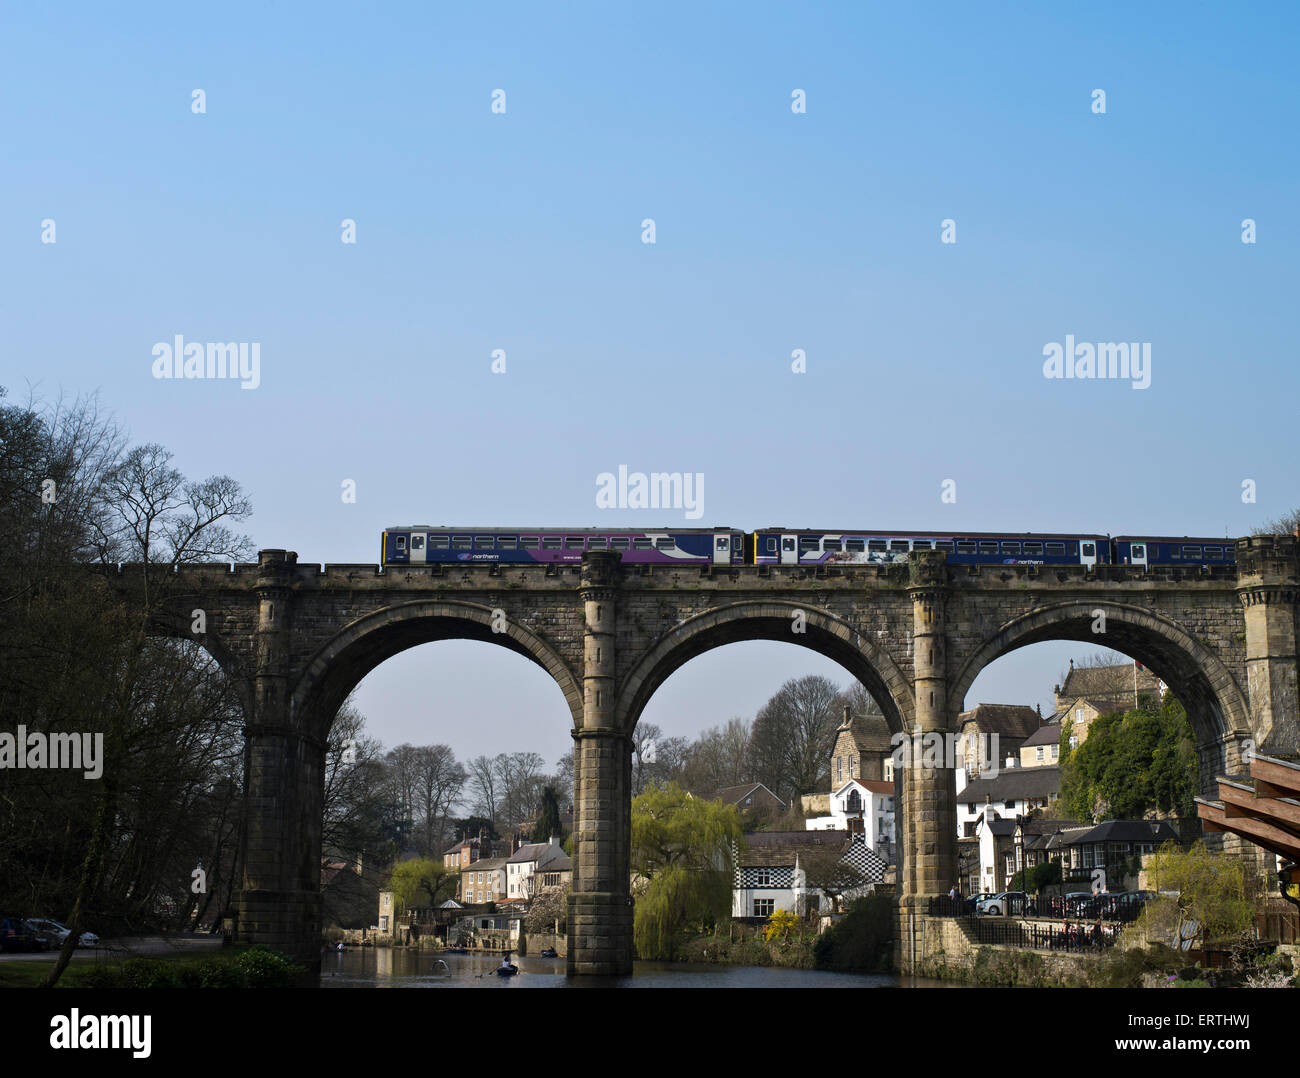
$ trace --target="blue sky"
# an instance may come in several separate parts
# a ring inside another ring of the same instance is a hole
[[[595,510],[596,475],[618,468],[705,473],[705,523],[1238,535],[1297,504],[1294,442],[1297,124],[1296,11],[1284,5],[886,6],[514,4],[485,7],[276,5],[164,6],[0,13],[0,380],[14,397],[95,391],[138,440],[165,443],[189,476],[228,473],[243,482],[257,509],[249,528],[259,546],[296,548],[303,561],[373,561],[381,528],[399,522],[657,526],[681,514]],[[552,759],[569,747],[560,693],[522,660],[482,645],[436,644],[393,659],[364,683],[360,699],[383,740],[448,741],[463,755],[530,747]],[[840,670],[791,645],[736,645],[696,660],[663,688],[645,717],[683,735],[757,708],[785,677]],[[151,347],[179,333],[191,341],[260,341],[261,386],[153,379]],[[1151,342],[1151,386],[1044,379],[1042,347],[1065,338]],[[1006,658],[975,684],[968,701],[1045,702],[1074,645],[1043,646]],[[806,350],[807,374],[790,373],[791,350]],[[342,219],[356,220],[357,243],[340,243]],[[1258,243],[1241,243],[1242,219],[1256,220]],[[507,373],[490,373],[492,350],[506,350]],[[956,244],[939,242],[943,219],[956,220]],[[1258,503],[1241,503],[1244,478],[1257,481]],[[940,502],[943,479],[957,480],[957,502]],[[357,504],[341,502],[342,480],[357,481]],[[806,91],[807,113],[791,113],[793,89]],[[57,243],[41,243],[43,219],[56,221]],[[640,242],[645,217],[656,221],[656,244]],[[491,113],[493,90],[506,91],[506,114]],[[193,89],[205,90],[206,114],[191,112]],[[1106,90],[1106,114],[1091,111],[1095,88]]]

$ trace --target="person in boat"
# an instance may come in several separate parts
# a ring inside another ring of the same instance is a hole
[[[498,969],[498,972],[517,972],[517,967],[513,965],[510,960],[510,955],[508,951],[503,957],[501,965]]]

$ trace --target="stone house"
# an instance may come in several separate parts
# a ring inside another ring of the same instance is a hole
[[[846,705],[842,712],[842,720],[837,730],[830,764],[832,789],[841,788],[847,780],[859,780],[892,781],[892,745],[890,731],[883,715],[871,714],[855,719]]]
[[[472,862],[461,871],[458,899],[466,904],[475,904],[504,901],[508,898],[507,881],[507,858],[503,856],[480,859]]]
[[[853,779],[846,782],[831,794],[828,800],[829,811],[825,816],[805,819],[805,829],[843,831],[863,837],[868,847],[878,852],[887,864],[895,863],[897,838],[894,807],[895,788],[893,781]]]
[[[960,761],[958,765],[968,778],[977,777],[990,763],[1001,769],[1008,759],[1018,760],[1020,747],[1043,723],[1042,717],[1035,708],[1024,705],[982,704],[963,712],[958,716],[957,733],[957,750]]]

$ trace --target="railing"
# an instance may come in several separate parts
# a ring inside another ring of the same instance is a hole
[[[1123,928],[1119,925],[1095,922],[1091,925],[1076,923],[1058,925],[1046,922],[1032,922],[1025,924],[1013,919],[970,917],[967,921],[971,934],[979,943],[1032,949],[1075,952],[1095,951],[1114,946],[1118,941]]]
[[[1062,920],[1073,919],[1099,920],[1106,922],[1129,923],[1136,920],[1141,914],[1144,904],[1130,895],[1098,895],[1079,898],[1057,898],[1042,900],[1038,903],[1039,916]]]

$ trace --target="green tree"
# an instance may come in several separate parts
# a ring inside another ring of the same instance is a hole
[[[1147,861],[1146,868],[1151,885],[1158,890],[1176,892],[1176,896],[1161,897],[1145,908],[1136,925],[1154,942],[1167,943],[1177,949],[1182,941],[1202,945],[1208,942],[1237,940],[1249,932],[1255,921],[1255,907],[1246,894],[1244,865],[1237,859],[1210,851],[1199,841],[1186,851],[1169,841]]]
[[[1183,706],[1168,692],[1159,706],[1147,702],[1133,710],[1102,715],[1091,724],[1087,739],[1074,750],[1068,749],[1069,727],[1061,734],[1061,799],[1071,817],[1081,820],[1140,818],[1152,811],[1191,816],[1197,780],[1195,740]]]
[[[665,787],[651,786],[633,801],[631,817],[632,846],[631,861],[635,882],[634,942],[640,958],[671,960],[690,933],[705,931],[728,916],[731,906],[735,853],[743,840],[740,819],[735,807],[697,798],[673,783]]]
[[[444,899],[454,893],[459,874],[454,870],[431,858],[414,858],[398,864],[392,871],[389,889],[393,891],[398,909],[408,909],[420,906],[436,906]]]

